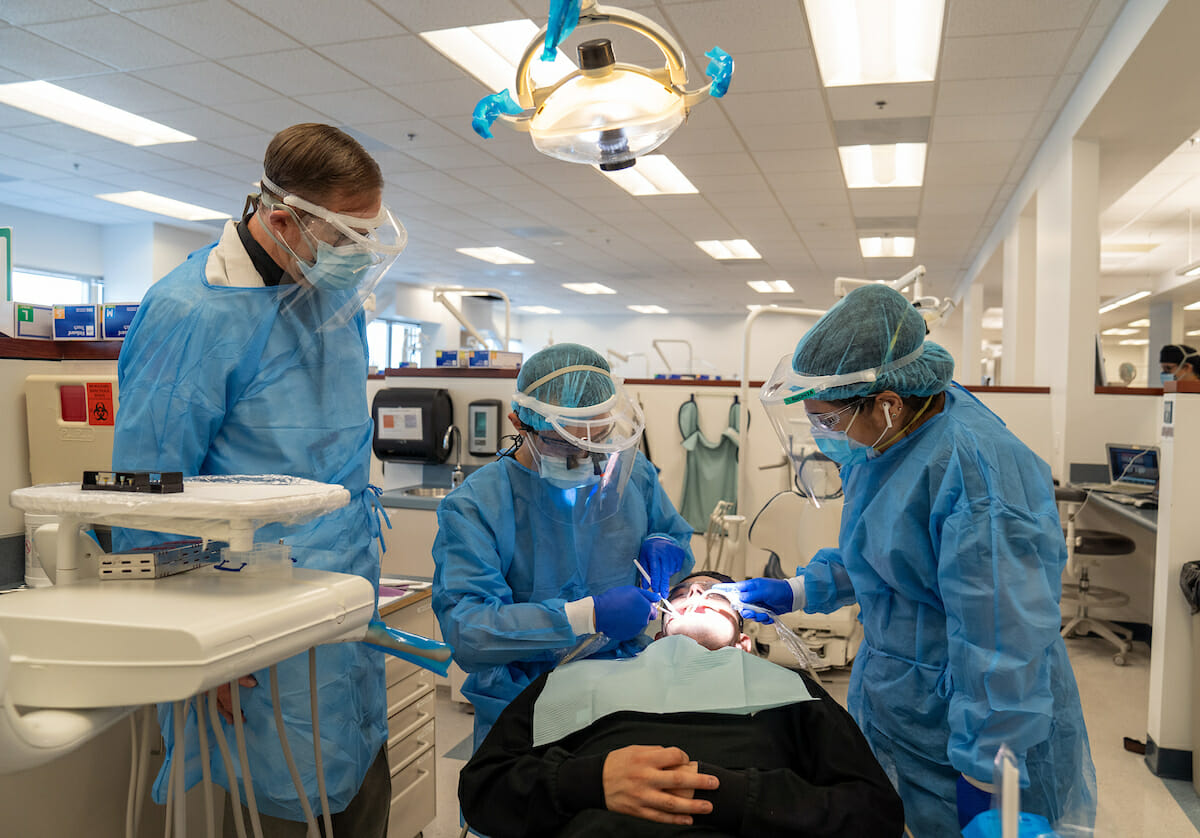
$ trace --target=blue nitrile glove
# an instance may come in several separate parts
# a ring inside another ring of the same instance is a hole
[[[957,809],[960,830],[965,828],[979,814],[990,809],[993,797],[991,793],[974,785],[961,774],[957,779],[956,789]]]
[[[723,593],[729,596],[744,618],[755,620],[762,623],[770,623],[774,621],[769,614],[764,614],[761,610],[741,607],[743,605],[759,605],[776,614],[790,613],[795,607],[792,587],[787,581],[760,577],[730,584],[726,583],[714,585],[710,590],[716,593]]]
[[[1000,812],[994,809],[990,809],[975,817],[962,832],[963,838],[1001,838]],[[1018,814],[1018,838],[1060,838],[1060,836],[1043,816],[1024,812]]]
[[[655,594],[632,585],[626,585],[614,588],[594,596],[595,628],[609,637],[619,641],[631,639],[644,630],[646,626],[654,617],[656,612],[653,604],[660,598]]]
[[[671,576],[681,571],[687,554],[672,537],[661,534],[652,534],[643,540],[639,552],[638,561],[651,577],[652,582],[651,586],[652,590],[664,597],[669,593]]]

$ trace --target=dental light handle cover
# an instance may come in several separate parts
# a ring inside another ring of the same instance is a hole
[[[485,139],[493,138],[491,127],[501,114],[515,116],[522,113],[522,109],[518,103],[513,100],[507,89],[485,96],[476,105],[473,113],[472,128],[480,136]]]
[[[540,60],[551,62],[555,60],[558,46],[573,32],[580,19],[581,11],[581,0],[551,0],[543,52]],[[588,5],[594,6],[594,0],[589,0]]]
[[[714,98],[722,98],[727,92],[734,69],[734,62],[732,57],[718,46],[714,46],[710,51],[703,54],[711,60],[704,73],[712,80],[708,93]]]
[[[442,676],[446,676],[452,659],[452,649],[448,644],[388,626],[377,619],[373,619],[368,625],[362,641],[368,645],[420,666]]]

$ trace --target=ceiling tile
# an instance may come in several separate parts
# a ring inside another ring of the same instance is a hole
[[[374,88],[362,88],[357,90],[296,96],[292,98],[313,109],[327,115],[335,121],[347,125],[356,125],[387,120],[413,120],[421,118],[418,113],[406,107],[385,92]]]
[[[414,33],[458,26],[473,25],[525,18],[529,16],[508,0],[439,0],[435,2],[412,2],[408,0],[374,0],[374,4]],[[544,20],[546,10],[542,8],[540,17]]]
[[[1083,25],[1093,5],[1093,0],[1056,0],[1052,4],[1040,0],[1006,0],[999,2],[992,0],[954,0],[949,5],[945,26],[946,34],[951,37],[1051,30],[1056,29],[1075,29]]]
[[[242,125],[263,130],[273,135],[279,131],[291,125],[308,122],[328,122],[328,118],[323,114],[293,100],[285,98],[276,98],[270,100],[255,102],[233,103],[218,107],[221,111],[227,114]],[[236,133],[229,133],[224,136],[240,136]],[[243,130],[242,135],[249,132]]]
[[[226,0],[200,0],[185,5],[130,12],[129,19],[210,59],[218,59],[283,50],[299,46],[296,42],[270,24],[270,19],[251,14]]]
[[[366,0],[339,0],[335,3],[324,0],[236,0],[257,17],[289,35],[301,44],[314,45],[337,43],[404,33],[404,29],[394,19]]]
[[[1013,113],[1024,113],[1041,109],[1055,81],[1054,75],[1024,78],[1006,78],[964,81],[946,81],[940,84],[935,105],[935,116]]]
[[[920,188],[892,188],[890,189],[857,189],[849,191],[851,204],[855,216],[906,215],[916,215],[920,208]]]
[[[291,50],[226,59],[221,63],[233,70],[254,79],[286,96],[353,90],[363,87],[363,80],[340,68],[328,60],[306,49]]]
[[[939,115],[933,119],[930,137],[931,142],[935,144],[960,142],[1022,140],[1027,136],[1037,113],[990,114],[983,114],[968,116]]]
[[[935,147],[927,159],[925,178],[926,184],[974,185],[988,186],[1003,181],[1021,148],[1020,141],[996,142],[942,143]]]
[[[102,15],[96,17],[32,26],[29,30],[43,38],[121,70],[128,70],[182,64],[195,60],[198,56],[190,50],[164,38],[122,17],[114,15]]]
[[[820,91],[811,90],[792,90],[742,94],[720,100],[720,107],[725,111],[729,120],[741,130],[749,127],[787,125],[798,123],[825,123],[827,118],[824,101]]]
[[[697,53],[703,53],[716,44],[733,56],[736,62],[739,55],[755,52],[790,50],[810,46],[801,5],[793,0],[756,0],[753,14],[747,14],[747,5],[741,0],[704,0],[670,8],[667,13],[670,27],[687,46]],[[770,24],[767,28],[755,23],[768,20]]]
[[[784,90],[815,89],[820,88],[820,80],[812,50],[790,48],[776,51],[748,52],[736,57],[734,74],[730,87],[731,95],[736,98],[745,94]]]
[[[32,3],[25,0],[3,0],[0,4],[0,20],[20,26],[68,20],[96,15],[102,9],[90,0],[38,0]]]
[[[450,80],[384,87],[386,92],[412,109],[430,118],[456,118],[466,125],[470,126],[474,109],[479,100],[490,92],[474,78],[458,78]],[[504,126],[498,126],[494,131],[509,130]]]
[[[899,119],[928,116],[932,112],[934,97],[934,83],[910,83],[887,85],[862,85],[830,88],[826,90],[830,112],[835,120],[880,119]]]
[[[1038,32],[1012,35],[947,39],[944,50],[939,75],[943,81],[1041,76],[1052,75],[1060,71],[1066,62],[1074,40],[1060,32]]]
[[[25,30],[16,28],[0,29],[0,65],[29,78],[52,81],[60,78],[109,71],[111,67],[56,44]]]
[[[377,87],[403,86],[433,81],[460,80],[465,74],[459,67],[414,35],[373,39],[353,43],[319,47],[317,51],[335,63]]]
[[[134,76],[203,105],[212,106],[254,101],[263,101],[273,98],[278,94],[246,77],[216,63],[197,63],[139,71]]]

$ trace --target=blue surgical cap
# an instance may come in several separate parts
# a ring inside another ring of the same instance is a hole
[[[875,381],[855,383],[817,392],[812,397],[824,401],[847,399],[890,390],[902,396],[928,396],[945,390],[952,379],[954,360],[943,347],[925,339],[926,327],[923,317],[902,294],[882,283],[858,287],[836,304],[800,339],[793,354],[792,369],[801,375],[814,376],[843,374],[878,368],[921,350],[919,357],[904,365],[881,372]]]
[[[517,390],[544,403],[569,408],[597,405],[613,396],[616,388],[610,374],[610,365],[604,357],[589,347],[572,343],[558,343],[545,348],[535,353],[522,364],[517,379]],[[547,430],[552,427],[547,420],[528,407],[519,406],[514,402],[513,407],[520,421],[536,430]],[[548,379],[531,391],[527,389],[555,371],[577,366],[585,368],[572,370]]]

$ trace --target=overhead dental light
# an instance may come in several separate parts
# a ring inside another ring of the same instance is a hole
[[[516,70],[516,102],[505,90],[482,98],[474,110],[473,128],[482,138],[491,138],[491,125],[499,118],[530,134],[537,151],[563,161],[599,166],[602,171],[617,171],[634,165],[636,158],[658,148],[684,121],[690,109],[704,98],[724,96],[733,72],[733,58],[716,46],[705,55],[711,60],[705,71],[711,82],[693,91],[686,90],[687,74],[683,53],[677,41],[663,28],[643,15],[613,7],[600,6],[593,0],[552,0],[549,21],[528,45]],[[579,69],[547,87],[534,88],[531,69],[540,50],[542,60],[554,60],[559,43],[576,27],[603,23],[621,26],[645,36],[663,52],[665,66],[653,69],[617,62],[610,39],[602,38],[582,42],[578,47]]]

